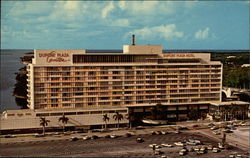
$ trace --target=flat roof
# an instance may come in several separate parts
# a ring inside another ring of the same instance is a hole
[[[237,101],[227,101],[225,102],[211,102],[211,105],[218,106],[226,106],[234,104],[239,105],[250,105],[250,103],[249,102]]]

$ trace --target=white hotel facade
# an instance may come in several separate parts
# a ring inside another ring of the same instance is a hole
[[[141,118],[152,118],[152,108],[155,108],[157,104],[164,106],[167,120],[184,120],[188,119],[190,109],[196,109],[202,113],[208,113],[210,102],[221,102],[222,78],[222,64],[218,61],[210,61],[210,53],[163,53],[163,48],[159,45],[124,45],[123,52],[117,53],[107,52],[103,53],[99,51],[89,53],[85,50],[34,50],[34,57],[31,63],[27,64],[28,78],[28,106],[35,117],[45,116],[57,120],[61,114],[71,110],[71,117],[77,117],[79,112],[78,126],[87,124],[79,117],[84,111],[88,110],[88,118],[93,118],[93,120],[98,116],[97,121],[88,124],[100,125],[104,123],[101,118],[105,110],[102,109],[110,110],[114,112],[117,108],[125,115],[129,113],[139,114]],[[91,111],[98,111],[97,109],[102,112],[91,113]],[[122,123],[128,123],[128,120],[124,119]]]

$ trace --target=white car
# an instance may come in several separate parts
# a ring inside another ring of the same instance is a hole
[[[170,144],[160,144],[164,147],[169,147],[169,148],[174,146]]]
[[[149,147],[154,148],[152,147],[158,145],[156,144],[150,144]]]
[[[185,145],[181,142],[175,142],[174,144],[177,146],[183,146]]]
[[[117,138],[118,136],[114,134],[109,136],[111,137],[109,138]]]
[[[213,148],[212,152],[217,153],[220,151],[218,148]]]
[[[85,136],[84,135],[83,140],[88,140],[92,138],[89,136]]]

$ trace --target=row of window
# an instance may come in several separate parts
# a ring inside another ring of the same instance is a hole
[[[52,113],[37,113],[36,115],[37,117],[46,116],[62,116],[63,114],[66,115],[83,115],[96,114],[100,114],[113,113],[117,112],[122,113],[127,113],[127,110],[110,110],[106,111],[88,111],[72,112],[60,112],[54,113],[56,112]]]
[[[109,106],[116,106],[127,105],[144,104],[154,104],[159,102],[168,103],[185,103],[190,102],[188,103],[195,102],[212,101],[219,101],[220,97],[216,96],[207,96],[209,97],[204,97],[200,98],[198,97],[179,99],[173,99],[157,98],[157,100],[148,99],[146,100],[139,100],[133,101],[129,100],[122,102],[118,101],[112,102],[99,102],[98,104],[95,102],[81,103],[69,104],[72,108],[79,107],[92,107]],[[66,105],[64,104],[41,104],[37,103],[36,106],[36,108],[44,108],[46,107],[57,108],[61,106],[63,107]]]

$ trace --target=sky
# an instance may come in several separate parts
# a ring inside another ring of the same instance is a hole
[[[19,1],[1,1],[1,49],[122,49],[123,45],[127,45],[131,44],[131,35],[135,33],[137,45],[162,45],[164,49],[250,49],[249,29],[250,25],[249,18],[250,1],[166,1]]]

